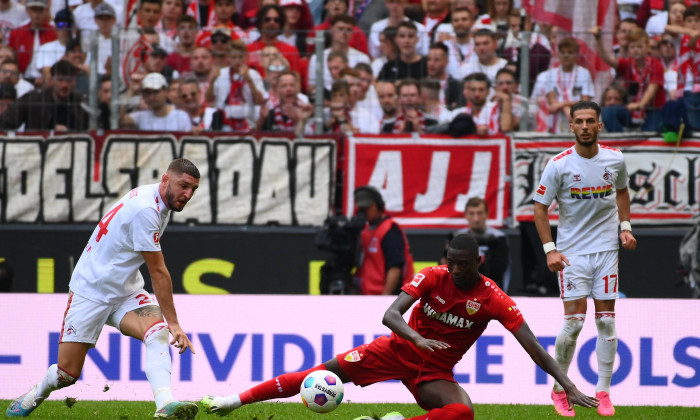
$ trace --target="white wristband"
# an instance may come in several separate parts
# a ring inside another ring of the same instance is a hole
[[[552,251],[556,250],[556,244],[553,242],[548,242],[543,245],[543,247],[545,254],[547,254]]]
[[[629,221],[622,221],[620,224],[620,229],[623,231],[632,231],[631,224]]]

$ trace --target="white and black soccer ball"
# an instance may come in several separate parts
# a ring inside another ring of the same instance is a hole
[[[338,407],[342,400],[344,395],[344,386],[339,377],[332,372],[325,370],[320,370],[313,372],[306,376],[301,385],[300,389],[300,393],[303,403],[311,410],[317,413],[326,413],[332,411]]]

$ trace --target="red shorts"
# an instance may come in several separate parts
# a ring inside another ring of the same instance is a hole
[[[349,379],[355,384],[363,387],[372,384],[389,380],[400,380],[412,394],[419,405],[426,410],[421,404],[418,392],[418,385],[423,382],[438,380],[445,380],[455,383],[452,371],[436,365],[425,359],[420,358],[413,352],[402,351],[395,349],[389,337],[384,336],[376,339],[368,344],[362,345],[344,353],[337,355],[339,366]]]

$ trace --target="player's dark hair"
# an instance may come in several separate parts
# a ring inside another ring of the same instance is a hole
[[[179,175],[184,173],[193,177],[193,178],[200,179],[200,173],[197,167],[189,159],[180,158],[172,161],[168,167],[167,172],[171,172],[175,173]]]
[[[573,120],[575,111],[586,109],[591,109],[595,111],[598,119],[600,118],[601,113],[601,109],[599,105],[593,101],[586,101],[582,100],[574,104],[570,109],[570,115]]]
[[[450,241],[449,247],[456,250],[465,250],[469,251],[471,255],[475,256],[479,256],[479,247],[477,242],[475,238],[472,234],[468,233],[464,233],[456,236]]]

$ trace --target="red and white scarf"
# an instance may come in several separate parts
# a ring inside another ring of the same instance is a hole
[[[277,104],[273,109],[274,118],[275,122],[275,126],[276,130],[283,132],[294,132],[295,125],[295,121],[290,117],[283,115],[281,108],[281,104]]]
[[[246,82],[241,76],[229,69],[230,77],[230,83],[231,85],[229,94],[226,100],[226,105],[234,105],[243,106],[245,103],[245,99],[243,95],[243,92]],[[231,118],[227,116],[224,109],[223,115],[224,113],[223,123],[231,127],[234,131],[239,130],[248,130],[248,125],[245,118]]]
[[[403,111],[397,117],[394,126],[393,133],[404,133],[408,131],[406,131],[405,122],[406,121]],[[425,129],[425,114],[419,110],[415,110],[418,114],[419,118],[419,127],[413,127],[411,132],[423,132]],[[403,125],[403,131],[398,131],[396,127],[400,125]],[[399,124],[403,122],[404,124]]]
[[[634,102],[639,103],[644,95],[645,87],[649,85],[649,80],[651,76],[652,61],[651,57],[646,57],[643,67],[643,71],[640,71],[637,67],[636,63],[633,59],[631,65],[632,78],[631,82],[636,82],[638,86]],[[632,112],[632,120],[636,123],[642,121],[645,116],[645,111],[643,108]]]

